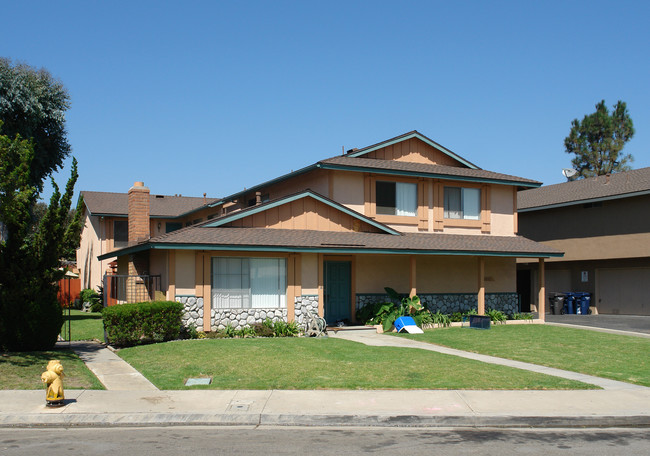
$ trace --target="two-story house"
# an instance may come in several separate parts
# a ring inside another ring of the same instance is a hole
[[[205,330],[248,324],[270,317],[302,322],[304,312],[316,312],[332,324],[341,320],[354,321],[356,308],[385,297],[384,286],[402,293],[419,296],[431,309],[449,312],[475,307],[482,314],[487,306],[513,313],[519,308],[516,287],[516,258],[534,258],[540,265],[539,293],[543,293],[544,258],[562,256],[558,250],[516,235],[518,227],[516,207],[517,190],[541,186],[537,181],[483,170],[416,131],[380,143],[328,159],[208,204],[206,211],[217,211],[215,218],[174,231],[150,236],[152,223],[146,211],[146,202],[151,200],[146,187],[134,186],[129,193],[129,246],[98,256],[101,261],[117,256],[118,272],[133,277],[156,273],[162,276],[161,290],[167,298],[184,301],[190,322]]]
[[[128,193],[82,191],[84,213],[80,247],[77,249],[76,256],[82,287],[94,289],[101,285],[103,277],[109,267],[110,259],[98,261],[98,256],[120,249],[128,245]],[[206,220],[212,212],[206,210],[207,204],[214,203],[218,199],[207,198],[160,195],[150,195],[148,205],[149,237],[153,237],[176,230],[188,225]]]
[[[592,310],[605,314],[625,314],[650,315],[650,167],[640,169],[541,187],[520,192],[518,196],[520,234],[566,253],[563,258],[550,258],[547,267],[547,292],[590,292]],[[518,279],[523,302],[530,301],[536,302],[537,295],[529,290],[536,289],[537,263],[528,264],[522,259],[519,266]]]

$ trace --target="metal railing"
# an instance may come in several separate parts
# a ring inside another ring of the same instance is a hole
[[[103,279],[104,289],[104,307],[120,304],[153,301],[161,298],[161,275],[110,275],[106,274]]]

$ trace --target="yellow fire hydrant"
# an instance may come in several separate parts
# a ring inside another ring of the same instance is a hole
[[[64,392],[62,380],[64,376],[63,371],[63,366],[59,360],[51,360],[48,364],[45,372],[42,373],[41,378],[42,382],[46,384],[46,405],[49,407],[56,407],[64,405]]]

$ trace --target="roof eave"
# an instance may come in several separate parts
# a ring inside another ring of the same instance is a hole
[[[381,254],[404,255],[469,256],[507,257],[514,258],[547,258],[564,256],[563,252],[521,252],[487,251],[437,250],[399,249],[379,248],[316,246],[280,246],[258,245],[235,245],[229,244],[225,245],[213,244],[183,243],[162,243],[148,243],[122,249],[97,257],[101,260],[152,249],[159,250],[195,250],[218,251],[265,252],[292,253],[327,253],[350,254]]]
[[[409,139],[416,138],[437,149],[472,169],[480,169],[478,166],[461,157],[448,149],[444,147],[427,137],[417,131],[413,131],[394,138],[353,152],[345,155],[349,157],[358,157],[374,151]]]
[[[401,170],[391,170],[387,169],[345,165],[325,163],[320,162],[317,166],[323,169],[338,170],[357,172],[371,172],[375,174],[393,175],[417,177],[438,178],[447,180],[471,182],[486,183],[490,183],[530,188],[537,188],[541,186],[542,182],[525,182],[493,178],[485,178],[466,176],[458,176],[441,173],[432,173]]]
[[[650,190],[620,194],[594,198],[589,198],[571,201],[567,201],[548,205],[536,206],[520,209],[518,209],[518,212],[530,212],[556,208],[573,206],[583,204],[606,201],[629,198],[639,196],[650,195]]]

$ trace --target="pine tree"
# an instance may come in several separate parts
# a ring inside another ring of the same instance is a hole
[[[81,210],[77,211],[72,222],[66,228],[66,219],[69,212],[77,177],[77,160],[73,159],[71,176],[62,195],[53,180],[54,191],[47,210],[36,232],[31,234],[31,209],[35,204],[38,197],[38,190],[32,182],[31,168],[34,158],[33,141],[24,140],[18,135],[13,139],[0,134],[0,219],[4,226],[5,237],[0,243],[0,347],[13,351],[47,350],[54,346],[63,322],[61,307],[57,299],[58,281],[65,273],[59,266],[60,259],[66,250],[78,245],[81,226]]]
[[[576,119],[572,120],[572,127],[569,135],[564,141],[566,152],[575,155],[571,162],[577,173],[572,179],[576,179],[589,177],[630,170],[629,163],[633,161],[633,156],[621,152],[626,142],[630,140],[634,134],[633,122],[629,115],[625,102],[618,101],[610,115],[603,99],[596,107],[596,112],[585,116],[581,122]]]

